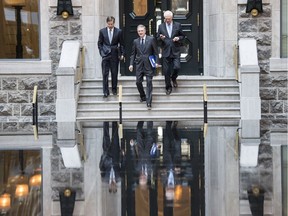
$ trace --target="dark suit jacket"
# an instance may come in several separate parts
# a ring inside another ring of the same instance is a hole
[[[171,56],[171,54],[176,57],[179,56],[180,56],[180,49],[183,39],[184,41],[185,36],[182,30],[181,24],[173,21],[173,24],[171,37],[169,37],[169,35],[167,31],[166,24],[165,22],[159,25],[158,32],[156,37],[162,49],[162,55],[163,57],[167,57]],[[179,37],[179,41],[175,42],[174,42],[171,40],[175,37]],[[166,37],[163,41],[160,37],[160,34],[164,35]]]
[[[110,45],[109,38],[107,28],[106,26],[105,28],[103,28],[99,31],[98,44],[99,54],[100,52],[101,57],[105,57],[110,54],[111,54],[112,58],[116,60],[119,60],[120,55],[124,55],[124,50],[122,30],[118,28],[114,27],[113,36],[111,43]]]
[[[141,70],[146,71],[151,71],[151,73],[153,72],[152,67],[149,60],[149,56],[151,55],[155,55],[156,59],[156,62],[158,62],[158,50],[156,41],[154,37],[146,35],[144,47],[145,48],[141,49],[140,41],[140,37],[134,40],[133,42],[131,54],[130,59],[130,65],[134,65],[135,62],[136,66],[136,73]]]

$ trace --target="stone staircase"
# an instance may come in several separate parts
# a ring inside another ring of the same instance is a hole
[[[207,87],[208,103],[208,121],[238,121],[240,118],[240,105],[239,84],[233,79],[198,76],[179,76],[177,80],[178,82],[178,88],[174,88],[171,95],[166,95],[164,85],[164,76],[155,76],[153,79],[153,96],[152,109],[148,110],[145,103],[139,103],[139,94],[136,87],[135,80],[135,76],[131,77],[119,77],[119,84],[123,86],[122,109],[122,117],[123,121],[154,120],[188,120],[203,121],[204,117],[203,98],[203,86],[205,83]],[[103,98],[102,87],[102,79],[84,79],[80,89],[77,113],[77,121],[108,121],[119,120],[119,101],[118,96],[111,95],[107,98]],[[144,79],[143,85],[146,84]]]

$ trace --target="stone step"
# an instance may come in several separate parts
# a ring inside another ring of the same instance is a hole
[[[201,92],[173,92],[169,95],[166,95],[165,92],[153,92],[153,101],[155,101],[166,100],[171,102],[181,100],[202,100],[203,98],[203,93]],[[239,100],[239,93],[237,92],[207,92],[208,101],[211,100]],[[116,95],[111,95],[107,98],[103,98],[103,94],[101,93],[87,94],[82,94],[82,92],[80,92],[79,97],[79,101],[114,101],[118,100],[118,96]],[[125,101],[138,101],[140,97],[138,92],[137,90],[132,93],[123,93],[122,100]]]
[[[169,116],[172,114],[176,116],[184,114],[189,115],[190,113],[194,115],[196,115],[200,117],[203,117],[203,108],[186,107],[180,108],[173,108],[169,107],[165,108],[161,107],[162,108],[154,108],[154,105],[151,110],[148,110],[145,103],[144,102],[141,108],[130,108],[122,107],[122,114],[124,119],[127,116],[131,117],[138,118],[140,112],[142,116],[150,117],[151,116],[155,116],[162,117]],[[120,110],[111,108],[103,109],[98,109],[100,108],[94,109],[83,108],[81,109],[77,109],[78,113],[77,117],[103,117],[105,115],[110,117],[119,118],[119,111]],[[223,116],[228,115],[228,116],[237,115],[241,112],[240,111],[238,107],[220,108],[208,107],[208,118],[210,115],[214,116],[219,115]]]
[[[211,92],[238,92],[240,88],[236,85],[207,85],[206,87],[208,93]],[[180,85],[179,83],[178,88],[173,88],[174,93],[175,92],[203,92],[203,85]],[[81,89],[81,93],[84,94],[89,94],[102,93],[103,91],[102,85],[92,85],[90,86],[82,86]],[[122,91],[123,93],[137,91],[137,88],[135,84],[127,84],[122,87]],[[156,84],[156,86],[153,82],[153,92],[165,92],[165,88],[163,84],[162,85]],[[144,84],[144,89],[146,88],[146,84]],[[111,87],[109,89],[111,93],[112,92]]]
[[[208,109],[208,119],[215,121],[222,119],[227,121],[240,120],[240,107],[239,84],[233,79],[195,76],[178,76],[178,88],[173,88],[172,95],[166,95],[164,85],[164,76],[157,76],[153,78],[153,95],[152,110],[148,110],[145,102],[141,103],[139,101],[140,97],[135,82],[135,77],[119,77],[118,85],[122,84],[122,117],[123,121],[156,120],[184,120],[191,119],[203,122],[204,117],[203,104],[203,84],[207,85]],[[77,113],[77,120],[82,122],[87,121],[119,121],[119,100],[118,95],[111,95],[107,98],[103,98],[102,87],[102,79],[84,79],[80,89]],[[146,83],[145,80],[143,83],[145,88]]]
[[[131,121],[155,121],[166,120],[164,121],[171,120],[189,120],[194,122],[198,125],[203,123],[203,115],[200,115],[192,113],[183,113],[175,115],[175,113],[168,113],[165,115],[150,115],[142,114],[138,113],[137,116],[133,116],[128,113],[128,115],[124,114],[122,117],[122,121],[124,122]],[[219,123],[225,125],[223,124],[228,125],[233,121],[233,125],[238,122],[240,118],[240,114],[222,115],[218,115],[220,114],[214,115],[210,114],[208,117],[208,123],[214,125],[219,125]],[[95,116],[93,115],[79,115],[81,116],[77,116],[76,120],[80,122],[97,121],[119,121],[119,115],[112,115],[114,116],[108,115]],[[153,111],[153,107],[152,109],[151,113]]]
[[[232,78],[222,78],[206,76],[180,76],[176,79],[179,84],[188,85],[204,85],[202,84],[210,85],[214,85],[226,83],[224,84],[228,85],[234,85],[239,86],[239,84]],[[97,78],[95,79],[83,79],[82,82],[82,86],[98,86],[98,85],[102,86],[102,80],[101,78]],[[121,77],[122,76],[118,77],[118,83],[124,85],[122,86],[129,84],[135,84],[136,79],[135,76],[127,76]],[[153,84],[165,85],[164,84],[164,76],[154,76],[153,79]],[[109,82],[111,83],[111,78],[109,78]],[[144,82],[142,83],[145,83],[145,78],[144,76]]]
[[[164,108],[166,107],[175,108],[190,107],[199,108],[203,107],[203,101],[201,100],[178,100],[173,102],[166,100],[159,100],[157,101],[153,100],[153,107],[156,108]],[[82,108],[91,109],[95,109],[97,108],[102,109],[106,109],[110,108],[117,109],[119,108],[119,102],[114,100],[112,101],[99,101],[93,100],[95,101],[79,101],[78,105],[78,109],[84,109]],[[224,107],[240,107],[240,101],[238,100],[210,100],[207,106],[210,107],[215,107],[219,108]],[[123,101],[122,103],[122,107],[131,109],[132,108],[140,108],[142,107],[144,102],[140,104],[139,100],[135,101],[135,100],[131,101]]]

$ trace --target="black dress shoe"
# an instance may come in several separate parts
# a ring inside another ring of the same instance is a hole
[[[113,95],[117,95],[117,91],[113,91]]]
[[[172,89],[168,89],[167,91],[166,89],[166,95],[170,95],[172,91]]]
[[[146,101],[146,97],[142,97],[141,99],[140,97],[140,102]]]
[[[178,84],[176,80],[172,80],[173,84],[173,87],[177,88],[178,86]]]
[[[151,104],[147,104],[147,108],[150,109],[152,108],[152,105]]]
[[[109,95],[110,94],[106,93],[102,96],[105,98],[107,98]]]

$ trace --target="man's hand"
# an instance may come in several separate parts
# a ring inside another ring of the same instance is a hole
[[[178,41],[179,41],[179,37],[174,37],[173,40],[173,42]]]
[[[160,39],[164,40],[166,37],[162,34],[160,34]]]
[[[131,64],[129,67],[129,71],[132,72],[133,70],[133,66]]]

